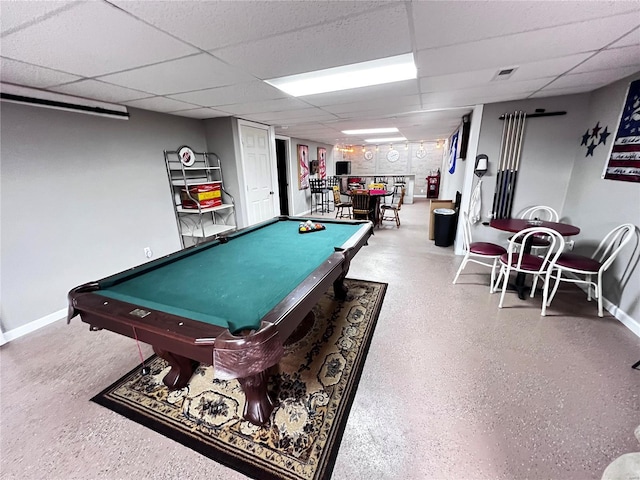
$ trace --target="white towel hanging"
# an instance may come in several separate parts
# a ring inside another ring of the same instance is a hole
[[[480,179],[477,184],[472,194],[470,205],[469,219],[472,224],[478,223],[481,219],[481,190],[482,180]]]

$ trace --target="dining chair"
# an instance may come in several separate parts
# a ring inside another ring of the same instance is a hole
[[[491,268],[490,293],[494,293],[497,267],[500,257],[508,251],[500,245],[488,242],[472,242],[471,223],[467,212],[463,212],[463,248],[465,255],[452,283],[456,284],[459,276],[466,266],[468,262],[471,262],[486,266]]]
[[[352,210],[354,219],[364,219],[371,220],[373,216],[373,209],[371,205],[370,196],[367,191],[360,191],[356,190],[351,194],[352,202]]]
[[[587,300],[592,301],[592,286],[594,294],[598,301],[598,316],[603,318],[602,285],[602,278],[604,273],[611,265],[621,250],[631,239],[636,228],[634,224],[622,224],[609,232],[602,240],[593,254],[589,257],[567,252],[560,255],[555,263],[551,278],[555,279],[555,283],[548,300],[549,305],[556,294],[560,281],[587,285]],[[563,273],[571,276],[572,278],[562,277]],[[594,275],[597,279],[593,280]]]
[[[340,188],[336,185],[331,188],[333,189],[334,205],[336,212],[335,218],[353,218],[352,208],[353,206],[351,202],[343,202],[341,199]],[[347,213],[345,215],[344,210],[346,209]]]
[[[402,189],[400,197],[396,204],[384,204],[380,206],[379,219],[380,225],[384,221],[395,221],[397,228],[399,228],[401,223],[399,216],[399,212],[401,209],[404,199],[405,193],[405,189]]]
[[[537,205],[525,209],[521,214],[519,218],[534,221],[540,220],[542,221],[559,222],[559,217],[558,212],[551,207],[541,205]],[[542,235],[538,235],[533,237],[531,245],[531,249],[532,253],[539,254],[545,249],[549,248],[550,244],[549,240]]]
[[[553,268],[564,247],[564,238],[555,230],[543,227],[531,227],[520,231],[511,238],[506,253],[500,256],[500,270],[496,284],[496,289],[502,279],[502,290],[498,308],[502,308],[510,274],[514,272],[533,275],[533,284],[530,297],[534,297],[538,279],[543,278],[543,298],[541,316],[546,315],[550,275]],[[549,246],[543,256],[525,253],[525,249],[519,247],[534,240],[538,236],[544,236],[548,238]]]

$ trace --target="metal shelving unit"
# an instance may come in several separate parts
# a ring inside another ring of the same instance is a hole
[[[164,151],[165,162],[173,199],[174,210],[183,248],[211,239],[228,232],[235,230],[237,225],[234,198],[225,190],[220,158],[214,152],[195,152],[188,147],[182,147],[175,151]],[[200,194],[192,191],[196,186],[212,190],[207,195],[220,200],[220,204],[209,206],[211,199],[203,200]]]

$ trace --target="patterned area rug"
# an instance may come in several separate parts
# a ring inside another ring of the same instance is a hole
[[[171,392],[161,382],[169,367],[157,356],[144,363],[151,368],[151,375],[141,376],[139,366],[96,396],[92,400],[242,473],[256,479],[325,480],[330,478],[342,436],[386,290],[386,284],[348,279],[344,281],[350,290],[344,302],[335,300],[331,288],[314,308],[315,322],[305,335],[285,347],[285,357],[271,372],[269,386],[272,397],[278,400],[267,426],[258,427],[242,419],[244,396],[236,379],[228,381],[213,379],[212,367],[199,366],[187,387]]]

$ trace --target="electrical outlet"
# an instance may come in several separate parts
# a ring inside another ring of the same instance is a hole
[[[566,249],[570,251],[573,250],[574,246],[574,240],[570,240],[566,242],[565,241],[565,245]]]
[[[146,258],[151,258],[153,255],[153,253],[150,247],[145,247],[144,250],[144,254]]]

